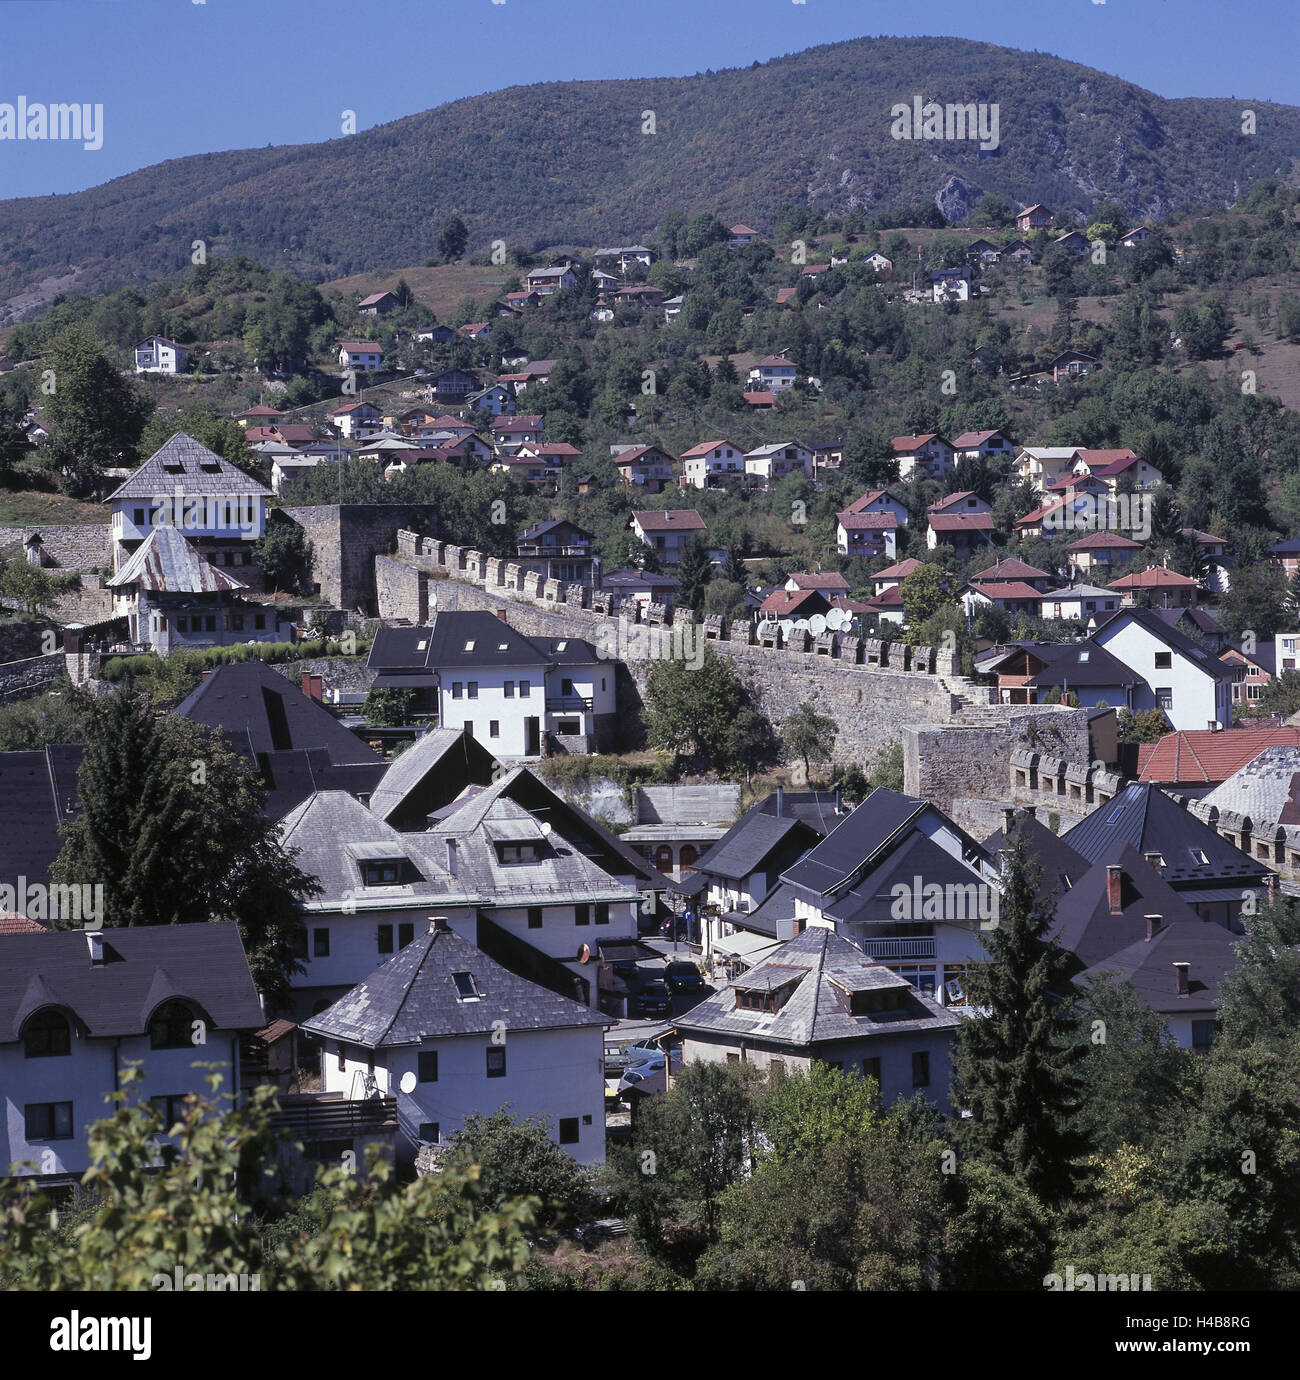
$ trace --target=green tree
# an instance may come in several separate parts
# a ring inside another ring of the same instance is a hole
[[[97,704],[88,748],[78,774],[79,814],[61,828],[63,843],[51,873],[58,883],[104,886],[106,927],[227,920],[238,922],[249,962],[260,989],[278,998],[286,991],[289,975],[298,969],[293,947],[302,930],[297,902],[318,893],[318,884],[297,868],[262,811],[266,789],[221,737],[176,715],[160,719],[141,711],[127,692],[117,692]]]
[[[785,722],[780,733],[786,754],[802,758],[806,780],[811,780],[812,763],[823,764],[830,761],[838,733],[838,727],[834,719],[818,713],[814,704],[806,700]]]
[[[904,753],[902,741],[896,739],[891,741],[886,750],[878,756],[867,779],[871,789],[883,788],[902,793],[904,786]]]
[[[1227,973],[1219,985],[1219,1007],[1223,1042],[1232,1046],[1285,1042],[1300,1033],[1300,904],[1291,898],[1279,897],[1266,903],[1257,914],[1243,916],[1248,935],[1236,945],[1239,964]]]
[[[446,263],[454,262],[463,257],[468,243],[468,231],[462,219],[454,214],[443,220],[436,234],[435,245],[436,251],[441,260]]]
[[[521,1275],[529,1254],[528,1239],[535,1230],[535,1198],[490,1201],[476,1165],[396,1185],[391,1165],[376,1155],[361,1173],[327,1167],[293,1222],[307,1230],[267,1231],[252,1206],[273,1191],[272,1093],[265,1087],[254,1090],[246,1107],[232,1108],[219,1071],[208,1075],[208,1096],[189,1096],[181,1120],[169,1128],[140,1090],[145,1070],[129,1064],[121,1074],[122,1090],[109,1095],[111,1115],[89,1127],[90,1168],[81,1180],[92,1206],[65,1226],[39,1175],[0,1181],[0,1284],[9,1289],[46,1292],[151,1290],[159,1273],[169,1278],[178,1264],[184,1273],[259,1276],[260,1289],[280,1291],[485,1290]],[[160,1157],[157,1136],[170,1132],[174,1153]]]
[[[713,575],[713,566],[707,550],[697,538],[691,538],[682,548],[675,574],[678,581],[677,601],[681,606],[698,611],[702,605],[706,589]]]
[[[300,593],[312,569],[313,550],[303,528],[297,523],[287,519],[274,519],[266,525],[265,535],[256,543],[256,558],[271,589]]]
[[[153,410],[153,402],[128,383],[92,335],[82,327],[69,327],[60,331],[53,340],[45,367],[54,386],[46,404],[46,415],[51,428],[50,461],[65,489],[80,496],[92,492],[105,468],[123,465],[133,458],[142,429]]]
[[[903,579],[900,586],[900,593],[907,625],[911,628],[915,628],[935,614],[949,602],[940,570],[934,564],[926,564]]]
[[[397,727],[409,723],[415,692],[394,687],[378,688],[373,687],[368,691],[363,710],[367,727]]]
[[[970,1004],[979,1014],[964,1022],[958,1036],[954,1061],[954,1103],[972,1114],[961,1122],[963,1144],[975,1156],[1020,1179],[1037,1195],[1051,1201],[1068,1193],[1077,1174],[1073,1161],[1087,1148],[1077,1129],[1079,1075],[1076,1066],[1086,1051],[1078,1039],[1077,1019],[1071,1001],[1059,995],[1067,990],[1070,957],[1048,937],[1055,923],[1050,906],[1036,896],[1038,871],[1023,835],[1016,831],[1006,860],[996,922],[981,934],[990,959],[968,971],[966,988]]]
[[[696,667],[686,660],[668,659],[657,661],[648,676],[646,691],[646,732],[651,746],[684,753],[709,764],[727,761],[730,725],[748,704],[748,694],[730,659],[722,659],[706,643],[700,665]]]

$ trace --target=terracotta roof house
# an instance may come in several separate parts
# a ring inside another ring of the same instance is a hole
[[[764,600],[757,611],[761,620],[777,621],[785,619],[807,619],[816,614],[825,614],[830,610],[831,605],[825,591],[818,589],[800,589],[792,591],[783,588],[772,591]]]
[[[1172,732],[1153,744],[1138,745],[1138,779],[1184,794],[1200,795],[1227,780],[1268,748],[1281,746],[1300,750],[1300,727],[1236,727],[1219,731],[1204,729]]]
[[[990,458],[1011,457],[1015,452],[1015,443],[998,429],[964,432],[953,438],[952,443],[956,458],[984,460]]]
[[[1051,576],[1045,571],[1013,557],[1006,557],[998,559],[993,565],[978,572],[970,577],[970,583],[1017,581],[1023,582],[1041,592],[1051,580]]]
[[[1125,606],[1134,605],[1140,593],[1147,595],[1153,604],[1168,609],[1176,607],[1188,607],[1196,603],[1201,588],[1195,580],[1161,566],[1155,566],[1144,570],[1127,574],[1110,582],[1108,588],[1121,592]]]
[[[1082,575],[1096,574],[1105,575],[1117,568],[1129,565],[1143,548],[1140,542],[1113,531],[1103,531],[1088,534],[1069,543],[1065,548],[1073,570]]]
[[[899,479],[908,480],[919,470],[935,480],[942,480],[952,467],[954,456],[953,445],[937,433],[898,436],[891,439],[891,452],[898,465]]]
[[[695,509],[668,509],[633,512],[630,521],[631,528],[639,540],[654,548],[662,562],[675,565],[688,541],[701,539],[708,526]]]

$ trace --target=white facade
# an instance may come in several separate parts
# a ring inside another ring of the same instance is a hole
[[[364,345],[356,344],[341,346],[338,353],[339,362],[344,369],[359,372],[369,372],[381,370],[382,365],[382,351],[379,345]]]
[[[803,446],[791,442],[760,447],[753,451],[746,453],[743,460],[745,473],[761,478],[766,484],[797,471],[811,477],[814,469],[812,452]]]
[[[328,1040],[322,1057],[324,1090],[356,1099],[372,1073],[379,1093],[398,1096],[402,1077],[410,1072],[416,1079],[415,1089],[407,1095],[418,1110],[420,1138],[435,1143],[448,1140],[470,1114],[490,1115],[508,1104],[512,1116],[545,1118],[553,1138],[580,1164],[601,1164],[605,1157],[604,1092],[604,1030],[598,1026],[546,1030],[507,1031],[500,1042],[488,1033],[431,1039],[418,1045],[373,1051]],[[504,1072],[490,1076],[488,1070],[503,1067]]]
[[[135,347],[135,370],[136,374],[151,373],[174,375],[183,371],[187,360],[187,352],[174,342],[158,337],[152,337]]]
[[[682,457],[682,485],[703,489],[721,477],[736,476],[744,473],[747,467],[745,456],[739,449],[728,442],[723,442],[698,455],[692,454]]]
[[[1231,675],[1217,678],[1133,619],[1120,616],[1103,625],[1094,635],[1094,640],[1145,681],[1134,692],[1134,713],[1161,707],[1175,730],[1232,726]],[[1210,659],[1212,665],[1221,670],[1223,665]]]

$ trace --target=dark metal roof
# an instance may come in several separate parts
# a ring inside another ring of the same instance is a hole
[[[1063,836],[1070,848],[1090,862],[1097,862],[1118,842],[1127,843],[1139,853],[1158,852],[1165,860],[1161,876],[1171,885],[1183,890],[1206,884],[1257,881],[1266,877],[1270,869],[1249,857],[1151,783],[1132,782],[1125,786],[1110,802],[1100,806]]]
[[[817,833],[798,819],[788,816],[777,817],[763,812],[761,803],[749,809],[696,863],[697,870],[705,874],[735,881],[745,878],[761,868],[771,871],[778,871],[817,843]]]
[[[103,931],[104,965],[92,965],[86,932],[78,930],[4,937],[0,977],[0,1042],[16,1041],[26,1018],[43,1006],[56,1005],[72,1012],[92,1037],[143,1035],[158,1004],[170,997],[185,997],[200,1007],[210,1026],[220,1030],[257,1030],[266,1023],[235,923],[197,923],[169,926],[115,928]]]
[[[260,662],[230,663],[217,668],[177,707],[176,714],[222,732],[236,749],[260,759],[261,755],[295,749],[323,749],[330,763],[379,763],[383,760],[315,700],[303,694],[288,678]]]
[[[884,788],[877,788],[853,812],[843,819],[806,857],[783,873],[783,880],[818,894],[824,893],[877,853],[889,839],[926,808],[925,802]]]
[[[244,583],[211,565],[175,526],[154,527],[145,540],[118,572],[106,581],[107,587],[118,588],[138,583],[146,591],[174,593],[219,593],[246,589]]]
[[[48,884],[49,870],[63,843],[58,831],[59,823],[74,816],[77,797],[77,773],[85,748],[79,745],[51,745],[43,750],[0,753],[0,878],[17,887],[19,877],[31,884]]]
[[[499,1021],[510,1034],[558,1028],[608,1027],[614,1020],[514,974],[450,929],[429,929],[392,957],[332,1006],[302,1025],[308,1033],[374,1049],[413,1044],[444,1037],[488,1034]],[[468,974],[473,984],[461,982],[462,989],[477,994],[477,999],[465,999],[457,985],[456,974]]]
[[[1074,882],[1089,869],[1090,864],[1065,841],[1033,817],[1018,813],[1012,829],[1013,838],[1023,839],[1040,873],[1037,891],[1038,899],[1053,903],[1070,890]],[[999,830],[985,840],[983,846],[994,857],[1003,849],[1009,847],[1006,832]]]

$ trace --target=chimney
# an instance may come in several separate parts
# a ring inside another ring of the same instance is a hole
[[[1162,926],[1162,916],[1159,914],[1149,914],[1145,916],[1146,924],[1146,939],[1149,943],[1160,930]]]
[[[321,676],[305,672],[301,676],[300,688],[303,695],[319,702],[323,699],[323,680]]]
[[[435,916],[430,918],[429,927],[429,933],[450,933],[450,926],[448,920],[445,916]]]
[[[1108,864],[1106,868],[1106,891],[1109,913],[1118,915],[1123,909],[1123,871],[1119,864]]]
[[[1278,889],[1278,879],[1276,874],[1270,871],[1267,876],[1266,881],[1266,885],[1267,895],[1270,902],[1277,899]]]
[[[1144,859],[1158,874],[1162,873],[1163,867],[1163,856],[1158,852],[1153,851],[1144,853]]]
[[[778,818],[783,817],[783,786],[778,782],[776,789],[776,815]]]
[[[1026,814],[1030,819],[1036,819],[1036,806],[1031,804],[1027,806],[1023,807]]]
[[[1015,823],[1016,813],[1014,807],[1006,807],[1002,809],[1003,829],[1002,831],[1005,837],[1009,839]]]
[[[1189,962],[1174,962],[1175,981],[1176,995],[1185,996],[1189,995]]]
[[[92,966],[102,966],[104,962],[104,939],[101,931],[86,931],[85,935]]]
[[[841,788],[837,785],[834,792],[834,812],[838,815],[843,812],[842,807]]]
[[[508,623],[507,611],[503,608],[500,608],[495,611],[498,618],[502,621]]]
[[[446,842],[447,852],[447,866],[449,874],[455,878],[458,874],[457,844],[455,838],[448,838]]]

